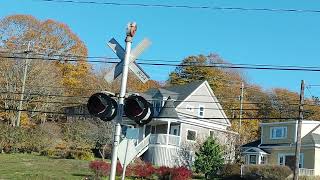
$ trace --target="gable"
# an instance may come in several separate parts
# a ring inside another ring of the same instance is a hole
[[[199,118],[200,121],[201,119],[199,116],[199,111],[200,107],[203,107],[204,111],[203,121],[204,120],[209,121],[209,122],[222,124],[230,127],[230,123],[221,106],[219,102],[213,93],[207,81],[205,81],[200,85],[183,100],[176,108],[177,112],[181,115],[186,116],[192,118]]]

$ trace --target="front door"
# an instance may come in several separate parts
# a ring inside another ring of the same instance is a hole
[[[174,135],[179,136],[179,134],[180,126],[178,125],[173,125],[175,126],[171,126],[170,129],[170,134]]]
[[[285,156],[285,165],[287,166],[292,170],[294,170],[295,166],[295,156],[289,155],[290,156]]]

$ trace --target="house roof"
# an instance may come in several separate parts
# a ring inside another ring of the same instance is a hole
[[[312,133],[312,136],[311,134],[314,144],[320,144],[320,134]]]
[[[255,155],[255,153],[264,154],[269,154],[269,153],[260,148],[254,147],[250,147],[252,148],[249,148],[243,152],[241,153],[248,154],[254,153]]]
[[[184,100],[194,91],[202,84],[206,81],[195,81],[187,84],[179,85],[161,88],[154,88],[150,89],[144,93],[146,97],[147,96],[152,97],[152,98],[161,96],[162,97],[170,97],[175,100],[174,102],[174,106],[176,107]]]
[[[175,109],[174,102],[170,97],[170,95],[167,100],[161,110],[158,116],[156,117],[161,118],[171,118],[178,119],[178,117],[177,113]]]
[[[251,142],[248,143],[241,146],[242,147],[259,147],[257,146],[261,144],[261,139],[258,139],[258,140]]]

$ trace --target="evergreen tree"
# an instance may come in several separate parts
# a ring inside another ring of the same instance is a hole
[[[222,166],[224,161],[222,156],[223,154],[222,150],[220,146],[216,141],[215,139],[210,136],[203,144],[200,148],[198,152],[196,152],[196,159],[194,163],[194,166],[196,170],[196,172],[200,172],[205,174],[205,178],[209,180],[210,176],[215,175],[217,172]]]

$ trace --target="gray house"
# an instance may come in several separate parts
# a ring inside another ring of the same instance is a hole
[[[154,105],[154,119],[148,124],[139,128],[139,137],[136,148],[138,152],[138,156],[140,156],[146,161],[159,166],[166,166],[187,165],[193,161],[194,157],[194,151],[197,146],[209,136],[215,137],[224,148],[225,152],[225,161],[232,161],[234,158],[234,140],[237,136],[236,132],[229,131],[230,122],[214,94],[207,81],[193,82],[188,84],[170,87],[155,89],[150,90],[141,95]],[[128,125],[131,121],[124,120]]]

